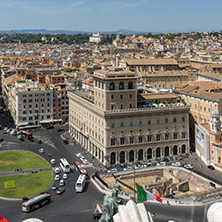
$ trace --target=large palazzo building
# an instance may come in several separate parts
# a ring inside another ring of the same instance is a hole
[[[102,162],[106,165],[121,163],[127,163],[140,160],[144,160],[189,152],[189,106],[170,106],[150,108],[140,108],[137,101],[137,76],[133,71],[128,71],[118,68],[111,70],[99,70],[94,72],[94,94],[86,92],[68,93],[69,101],[69,130],[71,134],[80,144]]]

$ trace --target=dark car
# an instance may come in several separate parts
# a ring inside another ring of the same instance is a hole
[[[29,141],[34,142],[34,138],[30,138]]]
[[[212,170],[215,170],[215,167],[211,165],[208,165],[207,167]]]
[[[3,142],[5,140],[2,138],[0,138],[0,142]]]
[[[52,125],[50,125],[45,128],[47,129],[53,129],[55,127]]]
[[[66,144],[69,144],[68,140],[64,140],[62,141]]]
[[[56,191],[56,192],[58,195],[62,194],[65,190],[65,188],[63,187],[59,187]]]
[[[65,130],[62,129],[58,129],[57,132],[61,132]]]
[[[169,159],[165,157],[166,158],[162,158],[161,161],[162,162],[169,162]]]
[[[20,137],[19,138],[20,141],[24,141],[24,139],[22,136]]]
[[[174,160],[173,156],[169,156],[169,160],[172,161]]]
[[[42,140],[38,140],[37,142],[38,144],[42,144]]]
[[[94,213],[93,215],[93,219],[100,219],[102,215],[101,213]]]

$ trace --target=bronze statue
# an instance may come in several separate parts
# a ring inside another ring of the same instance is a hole
[[[115,187],[112,190],[112,196],[104,194],[103,205],[103,214],[99,221],[100,222],[110,222],[114,220],[112,219],[115,214],[118,213],[118,205],[125,205],[126,203],[124,199],[118,197],[118,193],[122,191],[122,187],[117,183],[117,179],[113,186]]]

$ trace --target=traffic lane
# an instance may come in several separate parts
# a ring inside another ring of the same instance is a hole
[[[149,211],[152,215],[153,211],[156,215],[154,219],[155,222],[165,222],[171,219],[171,220],[179,222],[188,222],[192,221],[199,222],[207,222],[206,216],[206,212],[205,208],[208,208],[208,205],[204,206],[190,206],[172,205],[168,205],[156,203],[149,202],[145,202],[145,206],[148,212]]]

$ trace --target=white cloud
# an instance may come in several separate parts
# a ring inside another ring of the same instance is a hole
[[[119,2],[115,1],[115,2],[104,3],[101,5],[103,13],[104,12],[105,12],[121,9],[126,8],[130,8],[140,6],[146,3],[146,1],[136,2]]]

